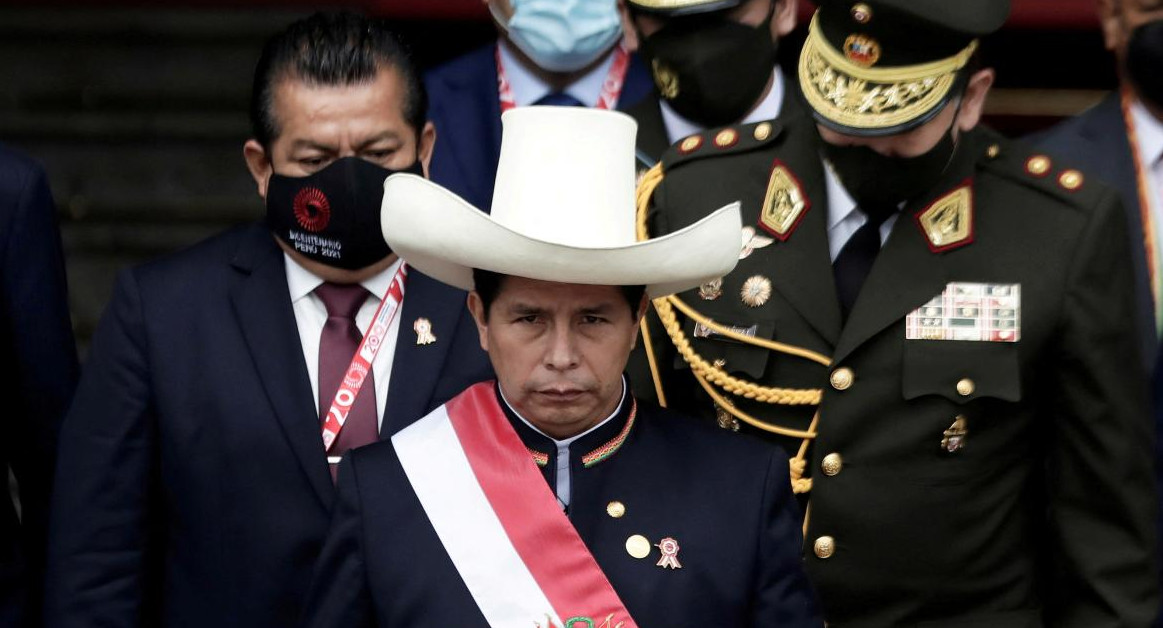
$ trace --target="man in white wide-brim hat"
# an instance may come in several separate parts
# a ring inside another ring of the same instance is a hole
[[[645,292],[655,296],[683,290],[730,271],[738,257],[739,210],[736,202],[665,238],[636,242],[634,224],[634,121],[621,113],[543,106],[507,112],[491,217],[424,178],[395,174],[385,183],[384,236],[410,265],[451,285],[471,290],[468,302],[498,380],[477,384],[386,442],[353,451],[341,467],[337,511],[310,594],[307,626],[512,627],[574,628],[820,626],[814,595],[802,571],[798,505],[791,498],[786,455],[771,445],[727,434],[634,399],[623,372],[646,304]]]

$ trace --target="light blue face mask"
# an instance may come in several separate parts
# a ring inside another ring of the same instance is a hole
[[[506,24],[498,15],[497,20],[507,32],[512,43],[543,69],[555,72],[571,72],[579,70],[592,63],[609,50],[621,38],[621,24],[615,0],[511,0],[513,14]],[[489,5],[496,17],[495,3]]]

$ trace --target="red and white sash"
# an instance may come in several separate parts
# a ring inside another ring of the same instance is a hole
[[[413,488],[445,548],[489,625],[495,628],[565,627],[607,625],[611,628],[637,628],[614,589],[564,513],[527,450],[501,409],[491,381],[474,385],[418,422],[392,436],[393,446]]]

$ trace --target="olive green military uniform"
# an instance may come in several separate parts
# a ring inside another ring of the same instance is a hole
[[[651,236],[674,231],[698,220],[710,209],[740,198],[745,226],[739,266],[720,284],[677,295],[682,304],[747,338],[785,343],[827,357],[828,365],[699,329],[692,317],[674,310],[690,355],[713,367],[703,371],[708,386],[741,411],[768,424],[808,431],[816,406],[760,403],[729,392],[731,378],[766,388],[819,390],[819,419],[805,474],[812,476],[805,558],[831,626],[1148,626],[1155,613],[1152,460],[1145,388],[1135,355],[1131,261],[1122,244],[1125,226],[1115,193],[1085,176],[982,129],[965,134],[939,189],[906,205],[881,251],[846,323],[841,323],[827,242],[828,203],[815,128],[806,116],[710,132],[673,146],[663,159],[663,178],[654,189],[647,224]],[[710,415],[715,407],[656,318],[650,339],[669,406]],[[980,340],[952,340],[958,322],[988,328]]]

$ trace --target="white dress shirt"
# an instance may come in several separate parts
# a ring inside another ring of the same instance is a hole
[[[325,281],[297,264],[290,256],[284,254],[286,275],[304,357],[312,388],[312,396],[319,414],[319,381],[318,368],[320,337],[327,318],[327,310],[322,300],[313,291]],[[382,424],[401,316],[398,311],[389,328],[372,365],[374,377],[377,418],[377,427]],[[366,332],[402,261],[398,260],[388,268],[360,284],[371,293],[356,314],[356,324],[361,333]],[[371,392],[361,388],[360,396]]]
[[[615,409],[610,415],[584,432],[562,440],[556,439],[546,434],[521,415],[505,397],[502,390],[501,398],[514,415],[534,431],[553,441],[556,447],[556,487],[555,491],[559,503],[564,510],[570,504],[571,490],[570,455],[569,449],[571,444],[581,438],[593,432],[610,421],[619,414],[625,402],[627,395],[626,378],[622,377],[622,397]]]
[[[1138,154],[1139,162],[1144,170],[1146,191],[1149,197],[1150,209],[1155,229],[1154,237],[1156,243],[1163,242],[1163,123],[1151,114],[1140,101],[1135,100],[1130,107],[1131,114],[1135,128],[1136,142],[1134,149]],[[1148,262],[1154,264],[1153,260]]]
[[[858,211],[856,202],[846,190],[833,170],[829,161],[823,160],[824,168],[826,191],[828,201],[827,228],[830,258],[834,262],[849,239],[867,222],[868,218],[862,211]],[[886,242],[899,216],[899,212],[889,217],[880,227],[879,231],[881,246]]]
[[[528,106],[555,91],[552,87],[543,81],[520,63],[507,42],[500,40],[498,46],[503,66],[516,106]],[[598,103],[605,80],[613,63],[615,55],[611,53],[589,72],[567,87],[564,92],[575,98],[588,107],[593,107]]]
[[[761,102],[742,120],[740,124],[747,124],[774,119],[780,114],[784,96],[784,79],[777,65],[773,72],[773,78],[771,88]],[[663,121],[670,144],[681,139],[704,130],[704,127],[681,116],[664,100],[659,101]]]

